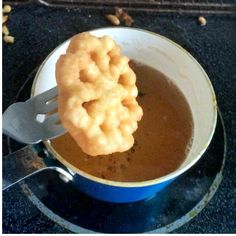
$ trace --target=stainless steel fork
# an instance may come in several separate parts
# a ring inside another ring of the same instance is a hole
[[[4,113],[2,119],[3,129],[3,133],[20,142],[30,144],[38,143],[38,142],[54,138],[60,136],[66,132],[65,128],[60,124],[59,115],[57,111],[56,111],[58,106],[57,101],[57,86],[28,100],[25,102],[20,102],[12,104]]]

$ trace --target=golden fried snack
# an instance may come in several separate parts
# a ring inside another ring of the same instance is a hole
[[[137,128],[137,121],[141,120],[143,114],[142,109],[138,104],[136,100],[138,92],[136,85],[136,77],[128,63],[130,58],[120,55],[120,48],[110,37],[106,36],[98,38],[88,33],[81,33],[72,38],[65,55],[61,55],[56,65],[56,78],[58,86],[58,93],[59,113],[62,123],[84,152],[93,156],[110,154],[116,152],[123,152],[131,148],[134,143],[133,133]]]

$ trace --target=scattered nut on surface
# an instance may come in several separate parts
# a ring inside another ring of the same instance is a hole
[[[3,38],[3,39],[6,43],[10,43],[13,44],[14,42],[14,37],[12,36],[5,35]]]
[[[205,26],[207,22],[208,21],[204,18],[206,17],[200,16],[198,17],[198,21],[201,26]]]
[[[126,13],[124,14],[123,15],[123,22],[124,22],[126,26],[131,26],[134,22],[133,18],[129,15]]]
[[[6,15],[2,15],[2,24],[6,23],[7,19],[8,21],[8,16]]]
[[[123,13],[123,9],[119,7],[115,7],[115,14],[118,18],[122,18],[121,17]]]
[[[5,5],[2,10],[3,13],[10,13],[11,11],[11,6],[9,5]]]
[[[12,8],[11,7],[10,5],[5,5],[2,10],[2,32],[4,36],[3,39],[5,43],[8,43],[13,44],[14,42],[14,37],[9,35],[10,33],[8,28],[6,24],[6,23],[8,19],[8,14],[4,15],[4,13],[10,13]]]
[[[120,20],[127,26],[131,26],[134,22],[133,18],[125,11],[121,8],[119,7],[115,7],[115,14],[119,19]]]
[[[3,25],[2,28],[2,33],[5,35],[9,35],[9,31],[6,25]]]
[[[120,25],[120,21],[117,17],[117,16],[110,14],[104,16],[114,25]]]

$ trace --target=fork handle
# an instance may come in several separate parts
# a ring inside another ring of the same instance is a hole
[[[13,186],[21,181],[26,179],[43,171],[49,170],[56,171],[65,176],[68,180],[72,180],[73,178],[69,172],[58,166],[51,165],[47,166],[45,163],[43,158],[38,155],[33,146],[34,145],[29,145],[15,152],[10,154],[3,157],[2,164],[3,171],[2,190],[5,190]]]
[[[32,145],[29,145],[15,152],[3,157],[2,161],[3,169],[3,176],[2,189],[4,190],[8,188],[22,180],[47,168],[48,168],[44,163],[43,158],[39,157],[33,149]]]

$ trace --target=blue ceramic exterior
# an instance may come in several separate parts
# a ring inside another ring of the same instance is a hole
[[[175,179],[171,179],[167,181],[157,184],[147,186],[133,187],[127,187],[113,186],[100,183],[86,178],[77,174],[75,174],[73,180],[76,187],[81,191],[97,199],[109,202],[124,203],[137,201],[145,199],[150,197],[154,195],[158,192],[160,191],[173,181]]]

